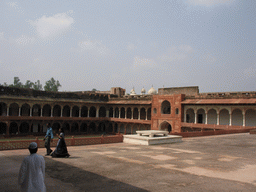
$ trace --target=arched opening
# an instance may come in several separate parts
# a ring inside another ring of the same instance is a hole
[[[35,104],[34,106],[33,104],[32,111],[32,116],[41,116],[41,106],[37,104]]]
[[[71,127],[71,131],[72,133],[77,132],[79,132],[79,128],[78,123],[74,122],[75,123],[72,123]]]
[[[186,114],[186,122],[189,123],[194,123],[195,118],[195,114],[193,109],[192,108],[188,108],[190,109],[187,109]]]
[[[133,113],[133,119],[138,119],[138,108],[134,108]]]
[[[9,130],[9,134],[18,134],[18,126],[16,122],[11,122],[10,125]]]
[[[100,107],[99,112],[99,117],[106,117],[106,108],[104,107]]]
[[[0,132],[1,136],[2,134],[6,134],[7,127],[6,123],[0,122]]]
[[[87,132],[87,124],[86,123],[82,123],[80,127],[80,131],[83,132]]]
[[[112,106],[109,110],[109,117],[113,117],[113,109]]]
[[[70,117],[70,107],[67,105],[66,104],[63,108],[63,117]]]
[[[12,103],[9,108],[9,116],[18,116],[19,114],[19,107],[17,103]]]
[[[89,117],[96,117],[96,109],[93,105],[91,108],[90,106]]]
[[[46,117],[50,117],[51,115],[51,106],[47,104],[45,106],[44,104],[43,111],[43,116]]]
[[[229,116],[229,111],[226,109],[222,109],[219,114],[220,124],[221,125],[229,125],[230,115]]]
[[[141,120],[145,120],[146,118],[146,112],[145,108],[141,108],[140,111],[140,118]]]
[[[93,122],[92,121],[89,125],[89,132],[92,133],[96,133],[96,124]]]
[[[242,126],[243,124],[243,118],[242,111],[239,109],[235,109],[234,111],[233,109],[232,116],[232,125],[235,126]]]
[[[113,131],[113,127],[112,123],[109,123],[109,125],[107,131],[107,132],[112,133]]]
[[[81,110],[81,117],[87,117],[88,115],[88,108],[85,106],[83,106]]]
[[[197,112],[197,123],[204,124],[205,122],[206,115],[205,114],[205,110],[203,109],[199,109]]]
[[[78,106],[74,106],[72,110],[72,117],[79,117],[79,107]]]
[[[217,113],[215,109],[210,109],[208,112],[208,116],[207,114],[208,120],[208,124],[217,124]]]
[[[6,104],[1,102],[0,105],[0,116],[7,116],[7,105]]]
[[[106,132],[106,128],[105,123],[101,122],[98,127],[98,133],[102,133]]]
[[[256,110],[250,109],[246,111],[245,116],[245,125],[248,126],[256,126]]]
[[[162,124],[161,122],[160,129],[160,130],[164,130],[169,132],[170,134],[172,131],[172,126],[167,122],[163,122]]]
[[[123,107],[121,108],[121,112],[120,116],[121,118],[125,118],[125,108]]]
[[[119,108],[117,106],[115,109],[115,118],[119,118]]]
[[[66,131],[68,133],[70,131],[70,127],[69,122],[68,124],[67,122],[63,124],[62,127],[65,133]]]
[[[169,101],[166,100],[162,102],[161,107],[161,113],[164,114],[170,114],[171,112],[171,106]]]
[[[23,133],[28,133],[29,131],[29,124],[26,122],[22,122],[20,126],[20,133],[25,134]]]
[[[30,106],[27,104],[23,104],[21,108],[21,116],[30,116]]]
[[[54,122],[52,126],[53,132],[54,134],[58,133],[59,135],[59,130],[61,127],[60,123],[56,122],[55,123]]]
[[[179,113],[179,109],[177,107],[175,110],[175,114],[178,115]]]
[[[147,120],[151,120],[151,108],[148,108],[147,111]]]
[[[118,133],[118,124],[116,122],[114,125],[114,132],[117,133]]]
[[[132,115],[132,112],[130,107],[128,108],[127,109],[127,118],[130,119],[131,119]]]
[[[61,107],[59,105],[55,105],[53,109],[53,116],[56,117],[60,117],[61,115]]]
[[[131,126],[132,125],[128,124],[126,126],[126,134],[131,134],[132,132]]]
[[[124,124],[121,124],[120,127],[120,133],[124,134],[125,132],[125,128]]]
[[[35,133],[39,133],[40,131],[41,126],[40,128],[40,122],[35,122],[37,121],[33,122],[31,129],[31,132]]]

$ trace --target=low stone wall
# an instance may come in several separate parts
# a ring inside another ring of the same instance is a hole
[[[171,135],[179,135],[183,137],[192,137],[207,136],[216,135],[229,134],[242,133],[246,133],[250,132],[250,129],[243,129],[237,130],[238,129],[234,130],[225,130],[209,131],[203,131],[187,132],[175,133],[171,133]]]
[[[103,136],[99,137],[83,138],[73,138],[75,137],[65,139],[66,145],[69,146],[89,145],[99,144],[103,144],[114,143],[123,142],[123,136],[121,135],[116,135],[112,136]],[[0,141],[0,151],[2,150],[21,149],[27,149],[29,145],[31,142],[35,142],[37,143],[39,148],[44,148],[44,143],[45,143],[41,138],[40,140],[36,137],[34,141],[33,139],[27,140],[7,141]],[[59,139],[53,139],[53,141],[51,143],[51,147],[56,147],[58,140]]]

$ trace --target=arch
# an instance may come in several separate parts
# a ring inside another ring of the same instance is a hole
[[[147,111],[147,120],[151,120],[151,108],[148,108]]]
[[[134,108],[133,113],[133,119],[138,119],[138,108]]]
[[[83,106],[81,110],[81,117],[87,117],[88,115],[88,108],[85,106]]]
[[[106,108],[102,106],[101,108],[100,106],[99,113],[99,117],[106,117]]]
[[[127,124],[126,127],[126,134],[132,134],[132,128],[130,124]]]
[[[53,108],[53,116],[56,117],[60,117],[61,115],[61,107],[59,105],[55,105]]]
[[[64,131],[65,132],[69,132],[70,131],[70,127],[69,123],[65,122],[66,123],[63,123],[62,127]]]
[[[35,133],[39,133],[41,129],[39,128],[41,128],[40,123],[41,122],[36,122],[36,121],[32,123],[31,128],[31,132]]]
[[[114,125],[114,132],[117,133],[119,132],[118,128],[118,124],[116,122]]]
[[[145,120],[146,118],[146,112],[145,108],[141,108],[140,111],[140,118],[141,120]]]
[[[120,116],[121,118],[125,118],[125,108],[123,107],[121,108],[121,112]]]
[[[125,128],[124,124],[121,124],[120,127],[120,133],[124,133],[123,134],[125,133]]]
[[[29,124],[26,122],[22,122],[20,125],[20,129],[19,127],[20,133],[28,133],[29,131]]]
[[[113,131],[113,127],[112,123],[109,123],[109,125],[107,131],[107,132],[112,133]]]
[[[6,123],[0,122],[0,134],[6,134],[7,127]]]
[[[51,106],[48,104],[47,104],[43,106],[43,116],[46,117],[50,117],[51,115]]]
[[[131,119],[132,115],[132,112],[130,107],[128,108],[127,109],[127,118],[130,119]]]
[[[79,127],[77,122],[73,122],[71,126],[71,133],[78,132],[79,132]]]
[[[172,131],[172,126],[167,122],[165,121],[161,123],[159,127],[159,130],[164,130],[169,132],[170,134]]]
[[[242,126],[243,124],[243,118],[242,111],[239,109],[234,109],[232,112],[232,125],[235,126]]]
[[[113,117],[113,108],[111,106],[109,109],[109,117]]]
[[[19,114],[19,105],[16,103],[12,103],[9,108],[9,116],[18,116]]]
[[[256,110],[252,109],[248,109],[245,114],[245,126],[256,126]]]
[[[117,106],[115,109],[115,118],[119,118],[119,108]]]
[[[220,123],[218,124],[223,125],[229,125],[230,117],[229,111],[226,109],[222,109],[219,114],[219,117],[220,121],[219,119]]]
[[[34,106],[33,104],[32,111],[32,116],[41,116],[41,106],[39,104],[35,104]]]
[[[80,127],[80,131],[83,132],[87,132],[87,123],[82,123]]]
[[[186,122],[189,123],[194,123],[195,117],[194,109],[190,108],[186,110]]]
[[[78,106],[74,106],[72,109],[72,117],[79,117],[79,107]]]
[[[210,109],[208,112],[208,117],[207,115],[208,119],[207,121],[208,123],[209,124],[217,124],[217,111],[214,109]]]
[[[161,113],[164,114],[170,114],[171,112],[171,106],[169,101],[166,100],[162,102],[161,107]]]
[[[92,121],[89,125],[89,132],[92,133],[96,133],[96,124],[93,122]]]
[[[0,102],[0,116],[7,116],[7,107],[6,103]]]
[[[18,124],[16,122],[12,122],[10,123],[9,132],[11,134],[18,134]]]
[[[66,104],[63,108],[63,117],[70,117],[70,107],[67,105]]]
[[[104,122],[100,122],[98,126],[98,130],[97,131],[98,133],[102,133],[106,132],[106,126]]]
[[[197,123],[199,123],[204,124],[205,122],[206,115],[205,114],[205,110],[204,109],[201,109],[197,110]]]
[[[30,116],[30,106],[26,103],[22,105],[21,108],[21,116]]]
[[[54,122],[52,126],[53,132],[54,133],[58,133],[60,128],[61,128],[61,126],[59,122]]]
[[[93,105],[91,108],[90,106],[89,117],[96,117],[96,109]]]

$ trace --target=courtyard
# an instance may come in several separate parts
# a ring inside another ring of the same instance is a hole
[[[121,143],[111,144],[79,146],[67,147],[72,157],[56,159],[45,155],[45,148],[38,149],[38,154],[43,155],[46,162],[46,176],[45,180],[47,191],[72,191],[76,192],[83,191],[256,191],[256,155],[255,151],[256,147],[256,134],[243,133],[238,134],[204,137],[184,138],[182,143],[146,146]],[[29,150],[12,150],[0,151],[0,191],[18,191],[17,181],[19,169],[22,161],[25,156],[29,155]]]

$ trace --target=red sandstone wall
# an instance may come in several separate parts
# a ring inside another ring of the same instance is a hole
[[[159,88],[158,91],[158,95],[165,95],[180,94],[191,95],[195,95],[199,94],[199,87],[197,86],[193,86],[195,87],[180,87],[164,88]]]
[[[183,109],[181,105],[181,103],[184,99],[184,95],[180,94],[177,95],[154,95],[152,99],[152,103],[151,120],[151,129],[154,130],[160,130],[162,129],[164,124],[168,123],[171,125],[172,129],[171,133],[176,133],[181,132],[181,124],[183,117]],[[162,104],[165,100],[170,102],[171,108],[170,114],[162,114],[161,111],[161,106]],[[176,109],[178,109],[180,113],[176,114],[176,113]],[[157,113],[154,113],[154,109],[156,109]]]

